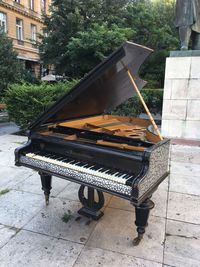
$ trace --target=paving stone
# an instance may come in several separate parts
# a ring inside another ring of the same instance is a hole
[[[17,190],[29,192],[43,195],[44,193],[42,189],[41,188],[41,182],[39,174],[36,171],[34,174],[29,177],[25,180],[20,183],[19,183],[13,187],[13,188]],[[57,196],[69,183],[69,181],[56,177],[52,177],[52,188],[50,196]]]
[[[83,246],[79,244],[57,239],[39,234],[25,231],[22,231],[9,241],[0,251],[1,267],[22,267],[26,266],[33,267],[42,267],[46,266],[51,267],[59,266],[59,267],[63,266],[72,267],[81,251]]]
[[[15,167],[4,166],[0,166],[0,189],[5,188],[14,188],[16,184],[17,184],[23,181],[31,175],[32,173],[29,169],[22,167],[19,168]]]
[[[7,193],[3,195],[0,196],[0,223],[3,224],[20,228],[28,222],[33,216],[37,214],[44,204],[42,200],[41,196],[29,193],[12,190]]]
[[[170,186],[169,190],[172,191],[182,193],[195,195],[200,196],[200,176],[194,176],[192,175],[188,176],[176,173],[177,174],[173,174],[173,172],[170,176]]]
[[[200,224],[200,197],[183,194],[172,192],[170,192],[169,195],[168,207],[168,211],[167,218],[187,222],[191,223]]]
[[[159,189],[153,194],[152,199],[152,200],[155,204],[155,207],[150,212],[151,215],[163,217],[165,218],[166,217],[167,199],[167,191],[165,190]],[[108,207],[120,209],[130,211],[134,213],[135,211],[133,205],[131,205],[130,201],[117,197],[114,196],[111,200],[108,206]]]
[[[17,231],[18,230],[12,227],[8,227],[0,224],[0,248],[2,248],[10,239],[11,238],[16,234]]]
[[[200,165],[198,164],[194,164],[182,162],[171,161],[170,166],[171,164],[170,168],[170,172],[176,174],[190,176],[199,176],[200,174]]]
[[[171,148],[171,160],[177,162],[183,162],[187,163],[198,164],[200,165],[200,147],[194,146],[190,146],[176,145],[172,145]]]
[[[132,266],[137,267],[153,267],[151,266],[158,267],[162,267],[162,264],[137,258],[119,253],[104,250],[97,248],[95,248],[85,247],[82,251],[75,264],[74,267],[86,267],[91,266],[112,267],[128,267]]]
[[[58,195],[57,197],[61,198],[75,201],[79,201],[78,195],[79,187],[80,189],[80,184],[75,183],[71,182],[69,182],[66,188],[59,194]],[[104,194],[105,202],[104,206],[107,206],[112,196],[112,195],[105,193]],[[96,201],[98,201],[97,193],[96,195],[95,193]],[[96,194],[96,191],[95,192]]]
[[[145,233],[144,238],[139,245],[134,247],[132,243],[133,238],[137,236],[136,233],[136,227],[134,223],[135,219],[134,213],[132,212],[116,209],[106,208],[104,216],[100,222],[96,226],[87,243],[88,247],[93,247],[110,250],[121,253],[146,259],[151,260],[162,263],[163,253],[163,246],[165,231],[165,219],[153,216],[150,216],[149,220],[149,224],[146,230],[146,235]]]
[[[167,222],[166,237],[164,257],[164,263],[167,264],[179,267],[200,267],[200,255],[199,251],[200,245],[200,225],[197,225],[169,220]]]
[[[44,234],[76,242],[85,243],[96,225],[96,221],[90,221],[88,218],[80,216],[77,212],[80,209],[81,205],[79,202],[66,200],[57,199],[51,199],[50,203],[48,207],[44,207],[24,228],[25,229]],[[63,219],[64,214],[71,214],[68,216],[68,222],[64,222]]]

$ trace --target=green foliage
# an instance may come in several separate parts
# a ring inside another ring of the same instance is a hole
[[[95,23],[88,31],[82,32],[77,33],[76,37],[72,37],[70,41],[67,46],[68,68],[67,72],[74,76],[83,76],[87,72],[88,72],[94,67],[98,64],[115,50],[126,40],[130,38],[133,34],[132,29],[128,28],[120,28],[114,24],[110,27],[106,24],[99,25]]]
[[[42,56],[45,64],[54,64],[56,68],[57,73],[69,75],[75,78],[88,72],[93,66],[97,64],[111,51],[115,50],[116,46],[128,38],[137,43],[153,48],[155,52],[147,63],[141,68],[141,74],[146,80],[150,81],[150,86],[161,88],[163,85],[165,59],[170,50],[174,50],[178,48],[178,35],[174,25],[174,20],[175,0],[101,0],[87,0],[83,1],[77,0],[53,0],[51,16],[45,16],[46,31],[48,32],[48,36],[43,38],[41,48],[43,52]],[[121,38],[123,28],[128,34],[123,33],[125,38]],[[105,44],[101,45],[103,38],[105,38]],[[110,33],[111,39],[108,38]],[[104,49],[107,45],[107,50]]]
[[[21,79],[22,75],[22,66],[17,58],[17,53],[13,50],[12,41],[8,38],[4,32],[0,31],[0,95],[2,95],[5,90],[8,86],[8,85],[12,83],[17,82]]]
[[[28,125],[32,122],[43,112],[57,100],[72,88],[77,82],[77,80],[73,80],[66,82],[60,82],[53,85],[45,83],[41,83],[40,85],[26,84],[16,84],[10,85],[5,95],[4,100],[7,106],[7,110],[9,115],[10,120],[14,121],[18,125],[19,125],[21,129],[26,129]]]
[[[112,23],[116,23],[120,26],[123,19],[125,9],[124,8],[128,0],[87,0],[83,1],[77,0],[54,0],[52,3],[51,16],[44,16],[44,22],[46,26],[44,31],[48,32],[48,36],[44,36],[40,48],[42,52],[41,55],[43,60],[45,64],[54,64],[56,68],[57,74],[68,74],[65,67],[68,63],[69,58],[67,56],[67,46],[72,37],[76,37],[76,33],[86,31],[90,29],[94,23],[98,23],[100,26],[104,23],[108,23],[108,25],[112,25]],[[73,64],[71,67],[73,68]]]
[[[0,190],[0,196],[5,194],[9,192],[10,191],[7,187],[6,189]]]
[[[67,210],[69,211],[66,213],[65,212],[62,218],[62,221],[66,223],[68,223],[72,218],[73,217],[72,214],[71,210]]]
[[[126,102],[122,104],[110,113],[112,114],[124,116],[130,116],[137,117],[140,113],[145,112],[145,111],[139,98],[137,97],[139,96],[134,96],[126,101]],[[151,112],[158,113],[156,112],[161,113],[162,109],[163,97],[163,90],[155,89],[143,89],[141,92],[142,95],[147,106],[150,110]]]

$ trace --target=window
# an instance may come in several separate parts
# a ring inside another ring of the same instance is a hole
[[[23,21],[22,20],[17,18],[16,21],[16,37],[18,41],[23,41]],[[23,42],[18,42],[19,44],[23,44]]]
[[[37,34],[37,30],[36,25],[32,24],[31,24],[31,35],[32,47],[36,48]]]
[[[34,0],[29,0],[29,6],[31,10],[34,10]]]
[[[13,1],[20,4],[20,0],[15,0]]]
[[[42,12],[46,14],[46,0],[41,0],[41,8]]]
[[[0,29],[4,32],[6,32],[6,22],[7,18],[6,20],[6,14],[1,12],[0,13]]]

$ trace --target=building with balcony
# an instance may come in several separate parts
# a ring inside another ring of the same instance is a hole
[[[12,40],[14,49],[18,52],[18,58],[24,62],[25,68],[29,70],[30,72],[35,73],[36,77],[39,77],[41,72],[41,68],[39,51],[37,47],[37,43],[39,34],[42,34],[43,29],[43,25],[42,14],[49,14],[49,7],[51,3],[51,0],[0,0],[0,25],[7,34]]]

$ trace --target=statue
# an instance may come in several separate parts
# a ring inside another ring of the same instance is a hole
[[[175,26],[180,29],[179,30],[179,34],[181,45],[181,50],[188,50],[188,49],[190,38],[192,38],[192,50],[200,50],[200,0],[177,0],[176,3],[176,11]]]

